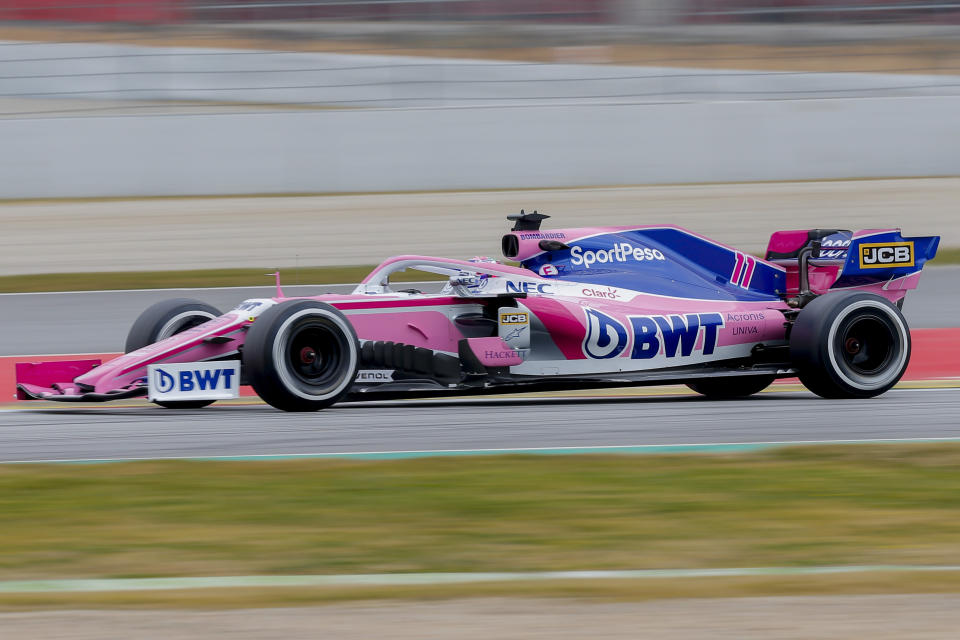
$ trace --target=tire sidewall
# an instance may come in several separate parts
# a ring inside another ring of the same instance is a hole
[[[801,311],[792,329],[790,341],[791,360],[798,369],[801,380],[809,389],[822,396],[835,398],[850,397],[872,397],[884,393],[900,380],[909,362],[911,350],[911,338],[907,323],[897,307],[881,296],[864,292],[841,292],[822,296],[814,300]],[[865,376],[849,369],[840,356],[838,334],[845,324],[870,315],[875,316],[889,328],[894,339],[893,346],[894,352],[877,375]]]
[[[839,310],[835,319],[830,325],[824,350],[830,363],[830,370],[847,386],[860,392],[871,393],[880,389],[886,390],[895,384],[900,379],[909,361],[910,345],[910,335],[902,315],[891,305],[877,306],[874,300],[867,299],[855,302]],[[892,328],[895,337],[899,344],[895,344],[895,353],[891,356],[892,361],[883,368],[883,372],[874,378],[868,378],[847,369],[840,360],[838,353],[837,334],[846,321],[856,319],[858,311],[866,309],[877,311],[882,315],[881,319]]]
[[[203,317],[209,320],[221,316],[221,312],[214,307],[201,301],[187,298],[176,298],[158,302],[146,309],[136,320],[128,333],[125,345],[125,354],[134,351],[176,334],[178,326],[188,324],[191,318]]]
[[[345,316],[331,305],[314,301],[290,301],[275,306],[263,313],[251,326],[245,342],[243,355],[244,369],[251,384],[260,397],[275,407],[289,411],[308,411],[317,410],[333,404],[349,391],[354,382],[360,363],[360,350],[355,330]],[[342,352],[338,354],[338,372],[331,384],[311,393],[308,383],[300,379],[289,369],[286,351],[296,331],[303,328],[302,324],[311,322],[334,335]]]

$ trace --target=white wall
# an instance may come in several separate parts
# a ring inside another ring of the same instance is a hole
[[[203,115],[132,115],[105,117],[0,119],[0,198],[418,190],[699,182],[960,174],[960,96],[812,100],[423,109],[367,109]]]

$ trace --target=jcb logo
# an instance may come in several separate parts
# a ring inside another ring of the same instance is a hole
[[[512,314],[504,314],[500,316],[500,324],[524,324],[528,323],[528,315],[525,313],[514,313]]]
[[[869,243],[860,245],[859,256],[860,269],[878,268],[907,267],[914,267],[914,242],[896,242],[894,243]]]

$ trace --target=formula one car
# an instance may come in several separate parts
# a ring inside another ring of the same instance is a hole
[[[520,266],[511,266],[487,259],[469,261],[410,255],[390,258],[374,269],[352,293],[293,298],[283,296],[278,277],[276,298],[247,300],[225,314],[199,300],[171,299],[148,308],[133,325],[126,340],[126,354],[107,362],[81,361],[17,365],[18,395],[24,399],[95,402],[143,396],[167,408],[196,408],[235,394],[246,383],[267,403],[286,411],[313,411],[347,400],[682,383],[710,398],[744,397],[762,390],[778,378],[796,376],[813,392],[826,398],[867,398],[886,392],[902,377],[910,358],[910,332],[899,309],[908,290],[916,287],[924,263],[935,256],[940,237],[903,237],[898,230],[808,230],[775,232],[763,260],[674,226],[598,227],[546,231],[539,228],[546,215],[521,213],[502,240],[503,255]],[[430,293],[391,287],[390,275],[410,268],[447,278],[442,292]]]

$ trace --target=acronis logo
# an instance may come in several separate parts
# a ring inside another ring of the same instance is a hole
[[[632,347],[629,353],[630,359],[652,359],[662,352],[666,358],[688,357],[697,349],[704,355],[714,354],[717,343],[719,329],[724,326],[723,316],[718,313],[706,313],[664,316],[629,316],[627,325],[595,309],[585,308],[587,328],[582,350],[588,358],[601,359],[617,357],[623,353],[632,339]]]

